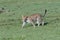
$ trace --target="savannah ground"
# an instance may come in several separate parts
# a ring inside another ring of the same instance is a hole
[[[5,12],[0,13],[0,40],[60,40],[60,0],[0,0],[0,8],[3,8],[1,7],[5,8],[4,11]],[[47,23],[48,22],[49,23],[43,26],[38,26],[40,27],[36,26],[35,30],[32,25],[28,24],[27,23],[23,29],[22,29],[21,25],[22,25],[21,15],[30,15],[35,13],[39,13],[43,15],[44,14],[44,10],[47,9],[48,11],[44,19]]]

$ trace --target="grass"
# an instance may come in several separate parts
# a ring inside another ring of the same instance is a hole
[[[60,0],[0,0],[0,8],[4,7],[5,8],[5,12],[1,13],[0,14],[0,40],[60,40]],[[21,25],[22,25],[21,15],[30,15],[35,13],[39,13],[43,15],[44,14],[44,10],[47,9],[48,11],[45,17],[45,21],[49,23],[48,24],[43,26],[38,27],[37,25],[35,29],[34,30],[33,26],[32,26],[28,24],[26,24],[26,26],[22,29]]]

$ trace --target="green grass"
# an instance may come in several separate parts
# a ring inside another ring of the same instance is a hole
[[[5,12],[1,13],[0,14],[0,40],[60,40],[60,0],[0,0],[0,8],[4,7],[5,8]],[[44,10],[47,9],[48,11],[45,17],[45,21],[49,23],[48,24],[43,26],[38,27],[37,25],[35,29],[34,30],[33,26],[32,26],[28,24],[26,24],[26,26],[22,29],[21,25],[22,25],[21,15],[30,15],[35,13],[39,13],[43,15],[44,14]]]

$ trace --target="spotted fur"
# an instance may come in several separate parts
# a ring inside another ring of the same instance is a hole
[[[31,23],[35,29],[35,23],[37,23],[39,27],[40,24],[44,25],[44,21],[43,18],[45,15],[47,11],[46,9],[45,12],[44,16],[40,15],[42,14],[37,13],[33,14],[30,16],[22,16],[22,22],[23,20],[22,29],[24,27],[26,23]]]

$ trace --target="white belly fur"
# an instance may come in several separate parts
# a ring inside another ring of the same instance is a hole
[[[27,22],[30,23],[30,20],[28,18]]]

